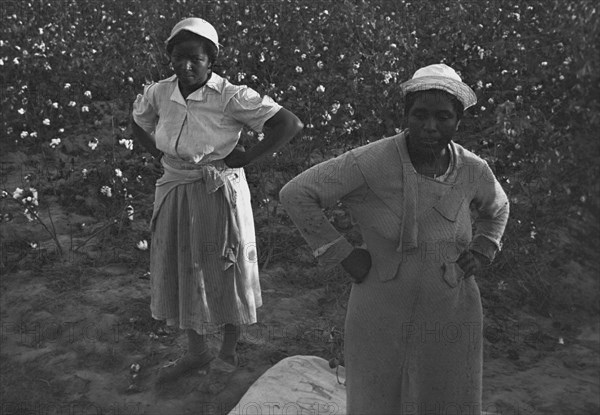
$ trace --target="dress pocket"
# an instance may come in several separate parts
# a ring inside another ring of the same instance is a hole
[[[464,272],[460,266],[455,262],[446,262],[442,264],[443,277],[444,281],[452,288],[454,288],[458,286],[460,282],[464,277]]]
[[[438,201],[433,207],[433,208],[445,218],[451,222],[455,222],[458,215],[465,199],[464,195],[458,191],[452,190]]]

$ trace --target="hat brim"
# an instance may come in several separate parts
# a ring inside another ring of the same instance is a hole
[[[409,93],[430,90],[441,90],[449,93],[455,96],[463,105],[464,109],[466,109],[476,104],[477,100],[475,92],[466,84],[460,81],[445,77],[431,76],[426,76],[409,80],[401,84],[400,87],[404,96],[405,96]]]
[[[180,29],[179,29],[171,34],[164,43],[167,45],[171,39],[172,39],[181,32],[183,31],[187,31],[193,33],[197,35],[205,38],[211,42],[212,44],[216,46],[217,50],[218,53],[219,51],[222,46],[220,43],[216,43],[202,34],[192,29],[185,27]]]

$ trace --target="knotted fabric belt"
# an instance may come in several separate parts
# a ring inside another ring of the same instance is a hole
[[[240,177],[239,168],[230,168],[221,160],[200,164],[191,163],[165,155],[160,162],[164,168],[164,175],[157,180],[153,213],[150,226],[151,230],[154,231],[158,214],[169,192],[179,185],[190,184],[201,180],[205,182],[208,194],[214,193],[222,189],[228,209],[223,226],[222,231],[217,235],[219,242],[222,258],[225,262],[224,269],[228,269],[232,264],[237,262],[237,251],[240,243],[239,226],[236,211],[236,192],[233,186],[230,176]]]

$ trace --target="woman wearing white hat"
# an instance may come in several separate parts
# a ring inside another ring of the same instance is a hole
[[[152,223],[151,268],[151,311],[153,317],[185,330],[188,338],[188,352],[176,364],[162,369],[158,381],[171,380],[186,372],[206,367],[213,358],[204,336],[208,327],[222,326],[224,334],[219,357],[237,366],[236,346],[241,325],[256,323],[256,308],[262,305],[258,271],[254,228],[249,191],[243,167],[265,155],[272,154],[292,139],[304,127],[298,118],[266,96],[262,97],[249,87],[233,85],[211,70],[219,50],[217,33],[211,24],[200,18],[187,18],[175,25],[165,44],[175,75],[146,87],[143,94],[138,96],[133,106],[133,131],[136,138],[154,155],[163,159],[164,175],[157,181]],[[244,124],[257,132],[265,131],[265,138],[246,152],[237,145]]]
[[[401,85],[405,98],[405,118],[407,129],[398,134],[355,149],[311,168],[290,181],[280,192],[280,199],[321,264],[330,267],[340,262],[354,282],[349,299],[345,331],[345,360],[347,379],[347,414],[478,414],[481,409],[482,369],[482,309],[479,291],[474,277],[482,276],[482,265],[491,262],[499,249],[509,212],[507,197],[486,162],[452,140],[464,110],[476,103],[476,95],[449,66],[437,64],[419,69],[412,79]],[[360,227],[366,248],[355,248],[331,226],[321,209],[339,201],[345,204]],[[470,207],[478,211],[473,235]]]

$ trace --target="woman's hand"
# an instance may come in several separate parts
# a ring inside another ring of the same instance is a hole
[[[162,152],[156,148],[155,138],[140,127],[132,118],[131,124],[133,137],[144,146],[147,151],[154,157],[159,160],[162,155]]]
[[[465,250],[460,255],[456,262],[464,272],[466,278],[473,276],[479,276],[484,266],[489,260],[483,255],[478,252],[471,250]]]
[[[245,156],[246,164],[251,163],[265,156],[274,154],[292,139],[296,135],[302,130],[303,126],[302,122],[292,113],[284,108],[281,108],[278,112],[265,122],[264,127],[264,137],[262,141],[248,149]],[[232,167],[226,160],[226,164]]]
[[[163,167],[161,162],[162,154],[162,153],[157,157],[153,157],[150,163],[149,163],[151,171],[155,174],[158,175],[162,175],[163,171]]]
[[[352,281],[357,284],[361,283],[367,275],[371,267],[371,258],[370,254],[367,250],[360,248],[355,248],[345,259],[340,262],[345,271],[349,274]]]
[[[224,158],[224,161],[227,166],[231,168],[240,168],[246,166],[249,162],[245,148],[241,145],[237,145],[231,153]]]

